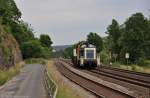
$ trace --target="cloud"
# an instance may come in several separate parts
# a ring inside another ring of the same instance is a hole
[[[46,33],[50,35],[55,44],[72,44],[77,41],[85,39],[87,34],[92,31],[94,32],[98,32],[99,35],[104,36],[105,36],[105,32],[107,27],[111,22],[112,18],[118,19],[119,23],[123,23],[126,19],[128,17],[132,14],[136,12],[143,12],[147,17],[149,13],[148,11],[150,2],[149,0],[15,0],[19,8],[22,12],[22,16],[23,20],[24,20],[32,25],[36,32],[36,36],[38,36],[42,33]]]

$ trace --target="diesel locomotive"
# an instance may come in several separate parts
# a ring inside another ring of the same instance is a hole
[[[72,61],[75,66],[82,67],[98,67],[96,66],[100,65],[100,59],[97,55],[96,49],[96,45],[95,47],[94,45],[87,42],[88,41],[83,41],[81,42],[80,42],[74,46],[73,52],[73,56]]]

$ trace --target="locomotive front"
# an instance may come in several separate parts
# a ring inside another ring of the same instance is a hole
[[[81,66],[84,67],[95,67],[100,64],[99,58],[97,57],[96,48],[94,45],[87,43],[81,43],[83,44],[78,44],[76,48],[74,50],[74,58],[73,63],[78,66],[81,67]]]

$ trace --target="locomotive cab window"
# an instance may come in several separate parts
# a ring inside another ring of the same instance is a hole
[[[84,50],[82,50],[84,49],[80,50],[80,57],[84,57]]]
[[[86,50],[86,53],[87,59],[94,59],[94,50]]]

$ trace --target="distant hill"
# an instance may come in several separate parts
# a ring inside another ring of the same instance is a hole
[[[53,49],[57,51],[62,51],[67,48],[73,46],[71,45],[56,45],[58,46],[53,46]]]

